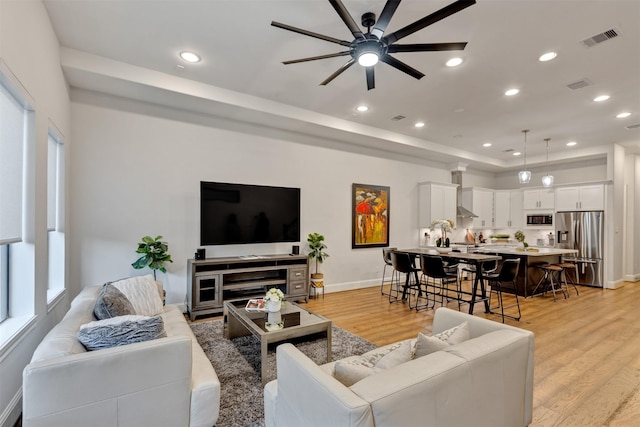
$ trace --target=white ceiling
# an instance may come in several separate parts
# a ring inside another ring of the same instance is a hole
[[[324,87],[318,84],[348,60],[348,56],[283,66],[282,61],[342,51],[344,47],[270,26],[272,20],[351,42],[353,37],[327,0],[43,0],[63,50],[63,68],[71,86],[123,95],[201,112],[259,122],[318,137],[429,160],[461,161],[475,168],[496,171],[516,169],[523,161],[505,150],[523,150],[522,129],[530,129],[527,139],[527,162],[544,163],[545,149],[544,138],[551,138],[550,159],[554,161],[603,157],[613,144],[621,144],[640,152],[640,129],[629,130],[624,127],[640,123],[640,0],[480,0],[474,5],[403,39],[401,43],[469,42],[464,51],[402,53],[393,55],[426,75],[419,81],[383,63],[376,65],[376,88],[367,92],[364,71],[357,63]],[[388,28],[387,34],[438,10],[454,0],[405,0],[400,4]],[[364,12],[381,13],[385,0],[342,0],[357,23]],[[579,42],[613,27],[620,35],[588,49]],[[202,56],[202,63],[190,65],[178,60],[178,52],[191,49]],[[193,88],[177,91],[156,81],[193,82]],[[465,63],[453,69],[443,65],[452,56],[461,56]],[[539,55],[553,49],[559,56],[550,62],[538,62]],[[566,85],[587,78],[592,85],[574,91]],[[609,94],[611,99],[600,104],[592,101],[599,94]],[[503,93],[512,86],[521,90],[517,96],[507,97]],[[364,114],[354,111],[358,104],[367,104],[371,109]],[[626,119],[614,118],[622,110],[633,113]],[[413,128],[416,121],[427,122],[425,128]],[[566,146],[568,141],[579,142],[573,149]],[[399,114],[407,117],[399,121],[390,120]],[[487,141],[493,144],[489,149],[481,145]]]

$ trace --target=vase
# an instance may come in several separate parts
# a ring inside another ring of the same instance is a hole
[[[272,313],[279,312],[281,308],[281,303],[280,301],[276,301],[271,300],[267,301],[266,307],[269,312],[274,312]]]
[[[267,315],[267,323],[270,325],[279,325],[282,321],[282,317],[280,311],[273,312],[269,311]]]

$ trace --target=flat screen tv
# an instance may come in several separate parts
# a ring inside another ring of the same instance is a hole
[[[200,233],[201,245],[218,245],[287,242],[300,242],[300,188],[293,188],[200,181],[200,194]]]

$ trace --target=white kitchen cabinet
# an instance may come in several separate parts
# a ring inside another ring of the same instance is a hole
[[[473,212],[477,217],[472,219],[474,229],[493,228],[494,208],[494,191],[492,190],[479,188],[464,188],[462,191],[462,206],[463,206]]]
[[[604,210],[604,186],[600,184],[592,185],[566,187],[562,187],[556,188],[556,211],[581,211]]]
[[[450,219],[456,223],[456,194],[457,184],[440,183],[430,182],[419,183],[419,201],[418,228],[429,228],[433,220]]]
[[[496,229],[517,228],[521,228],[523,224],[523,191],[496,190],[494,194],[494,226]]]
[[[555,195],[553,189],[532,189],[523,191],[523,208],[526,210],[542,210],[553,211],[555,206]]]

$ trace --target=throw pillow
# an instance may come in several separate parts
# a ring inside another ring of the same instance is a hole
[[[469,339],[470,333],[468,323],[466,321],[461,324],[433,336],[428,336],[420,332],[418,336],[415,347],[414,356],[417,358],[442,350],[451,345],[460,343]]]
[[[148,316],[155,316],[163,313],[163,303],[158,291],[158,287],[156,282],[152,275],[138,276],[120,280],[110,283],[122,292],[131,303],[137,315]]]
[[[157,338],[166,337],[163,320],[161,316],[151,317],[132,315],[126,315],[113,318],[91,322],[81,326],[78,332],[78,338],[88,351],[96,350],[152,340]]]
[[[335,363],[335,370],[334,377],[348,387],[352,385],[366,377],[401,364],[412,359],[411,343],[407,340],[402,342],[368,352],[359,357],[351,358],[344,360],[340,360]]]
[[[123,293],[119,291],[116,287],[108,283],[102,287],[95,304],[93,314],[99,320],[111,318],[119,316],[130,315],[136,314],[135,310],[130,302]]]

